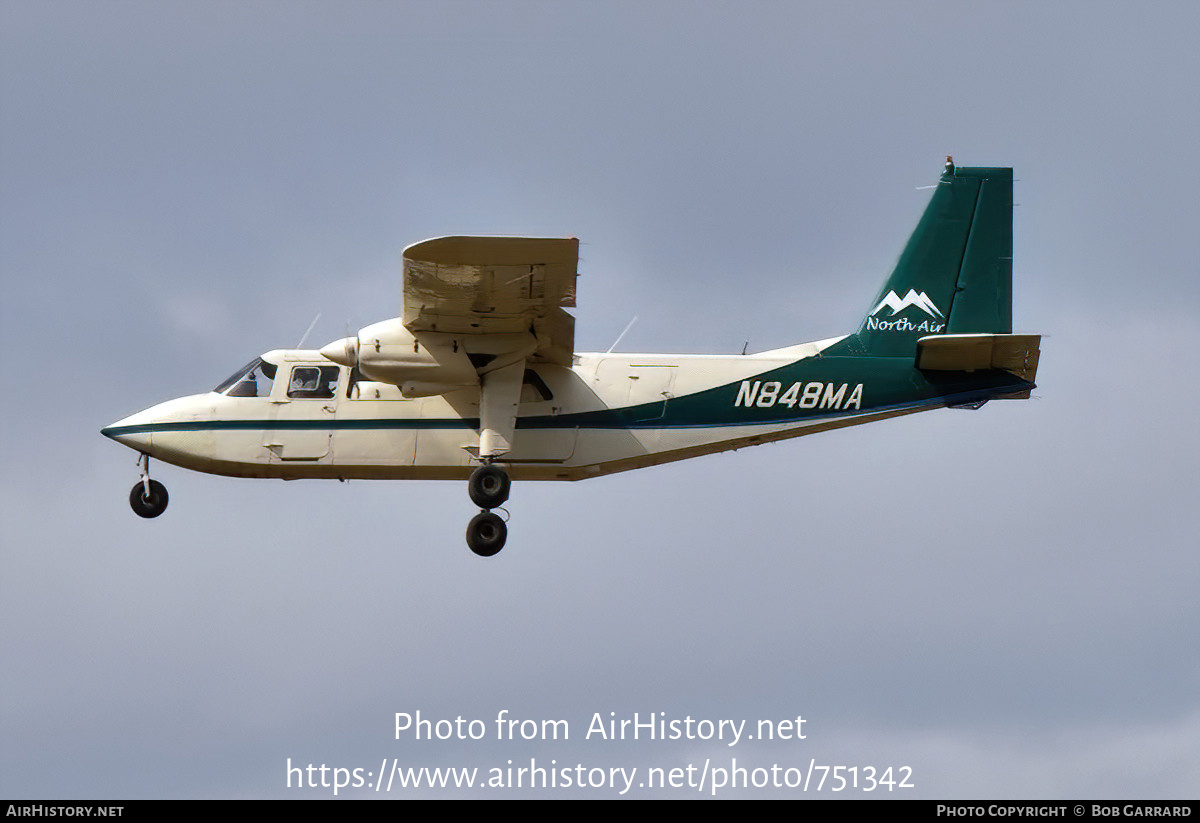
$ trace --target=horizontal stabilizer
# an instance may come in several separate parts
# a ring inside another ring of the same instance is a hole
[[[1040,352],[1040,335],[994,334],[952,334],[921,337],[917,343],[916,365],[918,369],[934,371],[971,371],[997,369],[1009,372],[1030,383],[1035,381]]]

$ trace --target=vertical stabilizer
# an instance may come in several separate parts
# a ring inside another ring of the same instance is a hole
[[[1011,333],[1012,213],[1012,168],[956,168],[949,159],[927,208],[886,283],[872,303],[858,331],[837,345],[834,353],[879,356],[914,356],[917,339],[934,334]]]

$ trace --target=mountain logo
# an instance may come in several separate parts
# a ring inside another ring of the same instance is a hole
[[[914,306],[922,310],[932,317],[943,317],[944,315],[924,292],[919,293],[911,288],[903,298],[899,297],[894,290],[890,290],[868,316],[875,316],[886,307],[891,309],[890,316],[894,316],[907,307]]]

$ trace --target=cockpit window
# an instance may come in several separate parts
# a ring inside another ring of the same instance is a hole
[[[232,397],[266,397],[270,395],[276,371],[276,366],[256,357],[212,390]]]
[[[334,397],[340,369],[336,366],[295,366],[292,370],[287,392],[288,398],[317,398],[322,399]]]

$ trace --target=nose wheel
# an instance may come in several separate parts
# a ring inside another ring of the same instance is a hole
[[[131,507],[136,514],[144,518],[156,518],[164,512],[168,504],[168,494],[164,485],[156,480],[149,480],[147,484],[140,482],[136,483],[131,490],[129,499]],[[150,488],[147,493],[146,485]]]
[[[130,492],[129,498],[130,506],[137,515],[144,518],[155,518],[162,514],[167,507],[169,498],[167,490],[163,484],[149,477],[149,456],[144,454],[139,457],[139,463],[142,467],[142,479],[134,485]]]
[[[475,469],[469,478],[468,491],[471,500],[482,509],[468,524],[466,535],[467,543],[472,552],[483,557],[495,556],[504,546],[507,538],[507,527],[505,521],[491,510],[502,505],[509,497],[511,481],[506,471],[496,464],[486,463]]]

